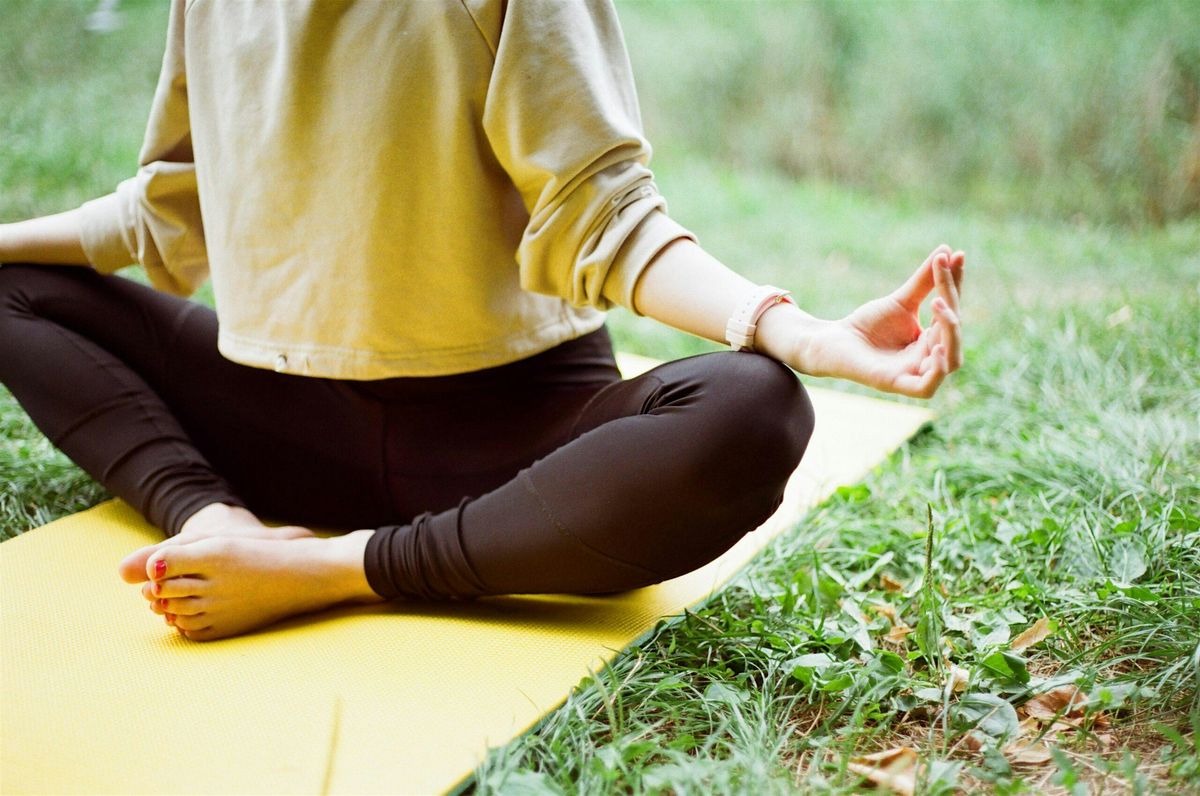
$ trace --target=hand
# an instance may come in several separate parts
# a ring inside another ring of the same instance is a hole
[[[944,245],[936,248],[904,285],[886,296],[867,302],[842,320],[822,326],[808,341],[801,359],[807,372],[813,375],[845,378],[882,391],[923,398],[932,397],[946,376],[960,367],[963,362],[959,313],[959,298],[965,255]],[[932,290],[938,292],[932,303],[933,319],[929,326],[921,328],[918,309]]]

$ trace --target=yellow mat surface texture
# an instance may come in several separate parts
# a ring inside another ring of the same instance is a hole
[[[286,623],[256,635],[202,644],[181,639],[148,610],[138,590],[117,578],[116,563],[130,551],[162,537],[125,504],[115,500],[0,543],[0,790],[4,793],[435,793],[459,786],[492,746],[505,744],[562,703],[573,686],[655,626],[658,620],[701,602],[734,575],[766,543],[839,485],[856,482],[930,419],[921,408],[820,389],[810,389],[817,416],[816,434],[777,514],[716,561],[684,577],[614,597],[506,597],[461,604],[410,604],[348,608]],[[657,363],[622,354],[618,361],[627,377]]]

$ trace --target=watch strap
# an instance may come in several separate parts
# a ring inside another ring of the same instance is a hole
[[[735,310],[726,323],[726,338],[733,351],[753,351],[754,338],[759,319],[766,310],[779,303],[788,303],[795,304],[788,291],[769,285],[761,285],[751,292]]]

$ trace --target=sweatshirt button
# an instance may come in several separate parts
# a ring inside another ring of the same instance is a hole
[[[287,358],[285,354],[280,354],[275,358],[274,365],[274,370],[277,372],[283,372],[287,365]]]

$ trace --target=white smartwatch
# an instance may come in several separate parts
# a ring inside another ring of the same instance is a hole
[[[766,310],[780,303],[795,304],[788,291],[769,285],[762,285],[751,292],[744,302],[738,306],[727,322],[726,337],[733,351],[754,351],[753,342],[759,319]]]

